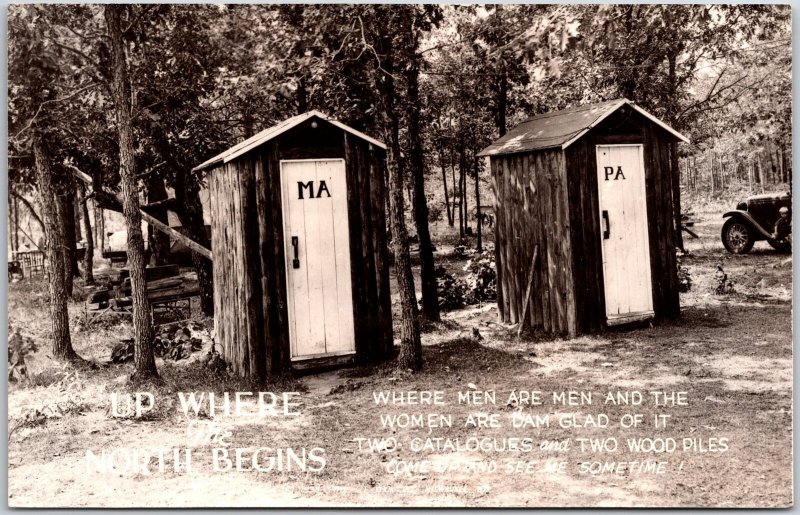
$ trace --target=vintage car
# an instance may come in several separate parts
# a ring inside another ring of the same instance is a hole
[[[756,241],[766,240],[774,249],[784,252],[790,251],[791,247],[790,237],[777,241],[773,237],[776,223],[780,217],[779,209],[786,207],[789,211],[789,221],[791,217],[791,192],[755,195],[737,205],[736,210],[725,213],[722,217],[727,219],[723,226],[721,236],[723,244],[728,251],[735,254],[744,254],[749,252]]]

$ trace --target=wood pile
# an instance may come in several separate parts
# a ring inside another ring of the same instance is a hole
[[[147,280],[146,288],[150,302],[155,303],[168,302],[173,299],[185,298],[199,294],[199,286],[196,278],[190,275],[181,275],[177,264],[145,268],[145,276]],[[110,304],[116,308],[128,307],[132,304],[131,295],[131,281],[127,269],[121,269],[118,274],[107,277],[103,284],[93,291],[87,297],[87,310],[100,310],[108,308]]]

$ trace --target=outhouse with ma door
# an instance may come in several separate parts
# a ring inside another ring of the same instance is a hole
[[[497,290],[500,319],[547,332],[572,335],[653,318],[671,318],[680,315],[675,243],[676,239],[673,210],[673,181],[670,165],[670,145],[688,141],[685,136],[625,98],[535,116],[523,122],[481,152],[490,162],[495,191]]]
[[[385,207],[385,144],[313,110],[286,120],[259,133],[193,169],[207,174],[214,266],[215,340],[224,358],[239,376],[261,379],[286,370],[336,364],[348,361],[374,362],[391,355],[392,331]]]

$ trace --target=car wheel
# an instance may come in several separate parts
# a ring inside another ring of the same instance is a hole
[[[768,243],[776,250],[781,253],[791,253],[791,242],[784,241],[780,242],[776,242],[775,240],[768,240]]]
[[[746,223],[734,218],[729,218],[723,226],[721,235],[723,244],[728,251],[734,254],[746,254],[751,250],[755,242],[753,235],[753,231],[750,226]]]

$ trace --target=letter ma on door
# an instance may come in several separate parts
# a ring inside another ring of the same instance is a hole
[[[384,184],[386,145],[315,110],[289,119],[263,131],[193,169],[206,175],[209,189],[212,241],[214,252],[214,294],[216,339],[224,358],[238,375],[261,379],[293,369],[353,362],[376,362],[392,355],[392,338]]]

